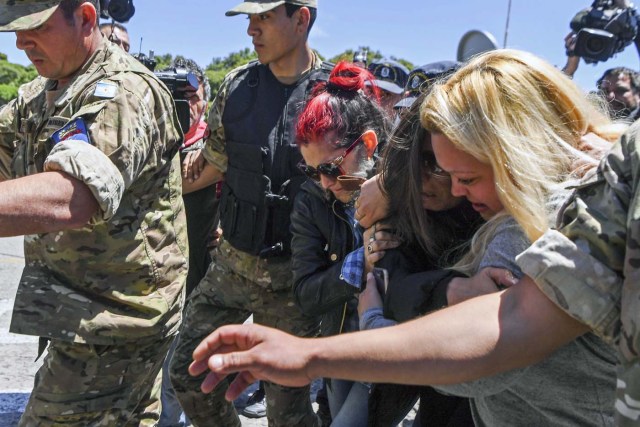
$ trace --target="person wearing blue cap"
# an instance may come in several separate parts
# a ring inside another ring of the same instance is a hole
[[[375,77],[374,84],[381,88],[380,103],[391,119],[393,119],[395,115],[393,107],[402,97],[409,73],[408,68],[396,61],[389,59],[380,59],[371,62],[368,69]]]
[[[423,65],[415,68],[409,73],[404,90],[403,98],[396,103],[393,107],[397,110],[410,107],[417,98],[428,90],[434,82],[449,75],[459,68],[461,64],[455,61],[439,61]]]

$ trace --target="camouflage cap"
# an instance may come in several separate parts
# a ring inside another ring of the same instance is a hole
[[[277,1],[269,0],[247,0],[226,12],[225,16],[234,16],[240,14],[257,14],[264,13],[286,3],[294,5],[317,8],[317,0],[281,0]]]
[[[41,25],[50,18],[62,0],[51,0],[47,1],[39,0],[0,0],[0,32],[12,32],[32,29]]]

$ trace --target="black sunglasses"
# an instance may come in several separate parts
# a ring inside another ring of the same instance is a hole
[[[356,147],[358,143],[362,141],[362,134],[345,150],[343,154],[329,162],[320,164],[316,167],[309,166],[302,162],[298,164],[298,167],[307,177],[319,183],[321,174],[333,178],[344,175],[345,173],[341,166],[346,156]]]
[[[447,179],[450,178],[450,174],[441,168],[438,164],[435,156],[432,151],[423,151],[421,154],[421,165],[423,173],[425,173],[435,178]]]

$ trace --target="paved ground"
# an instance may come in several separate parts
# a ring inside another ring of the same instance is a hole
[[[22,242],[21,238],[0,238],[0,387],[0,427],[15,427],[27,401],[33,382],[33,377],[40,363],[34,362],[37,355],[37,338],[8,333],[11,316],[11,311],[17,287],[24,264]],[[242,417],[242,426],[267,426],[266,418],[258,419],[251,419]],[[245,393],[236,403],[237,407],[242,408],[249,394]],[[409,427],[414,416],[412,412],[402,425]],[[317,390],[319,383],[315,382],[312,386],[312,391]]]

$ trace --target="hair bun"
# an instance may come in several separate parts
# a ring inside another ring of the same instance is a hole
[[[367,82],[373,83],[373,76],[369,71],[346,61],[340,61],[334,68],[329,77],[326,87],[327,92],[338,95],[352,93],[356,93],[364,89]]]

